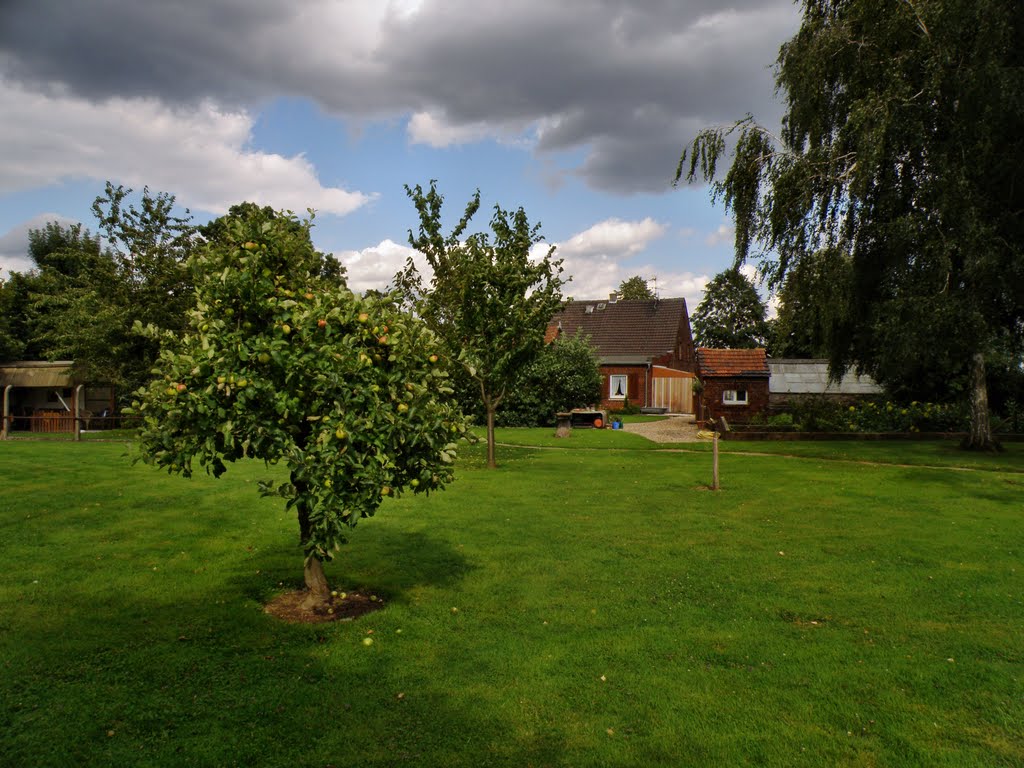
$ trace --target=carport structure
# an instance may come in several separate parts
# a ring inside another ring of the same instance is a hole
[[[113,410],[112,387],[86,387],[85,383],[73,373],[73,364],[69,361],[20,361],[0,364],[0,389],[2,393],[2,420],[0,424],[0,439],[8,439],[15,430],[35,432],[58,432],[73,433],[75,439],[79,439],[83,422],[93,416],[93,409],[109,412]]]

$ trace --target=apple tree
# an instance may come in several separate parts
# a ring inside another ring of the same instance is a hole
[[[219,477],[230,462],[249,458],[284,464],[290,474],[282,484],[261,483],[263,493],[282,496],[297,513],[305,560],[306,610],[322,611],[331,602],[323,566],[346,540],[346,532],[362,518],[372,516],[384,498],[403,492],[428,493],[452,481],[456,444],[467,428],[451,398],[446,366],[433,332],[386,297],[361,298],[336,280],[317,276],[323,257],[312,248],[308,224],[287,213],[270,216],[255,208],[223,219],[215,237],[188,261],[196,289],[185,332],[173,337],[166,336],[152,382],[138,391],[134,409],[143,417],[140,444],[143,461],[189,477],[197,465]],[[157,337],[162,333],[153,327],[141,330]]]

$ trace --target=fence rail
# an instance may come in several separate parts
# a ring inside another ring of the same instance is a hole
[[[12,415],[7,417],[7,434],[11,437],[15,434],[66,435],[70,437],[74,435],[76,418],[72,413],[53,411],[38,413],[28,416],[16,416]],[[81,432],[103,432],[117,430],[134,429],[140,425],[140,417],[119,415],[109,416],[98,416],[84,415],[77,418]]]

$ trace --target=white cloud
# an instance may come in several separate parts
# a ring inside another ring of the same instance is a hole
[[[56,222],[64,226],[72,225],[79,222],[57,213],[42,213],[12,228],[0,237],[0,279],[10,272],[24,272],[33,268],[34,264],[28,256],[29,236],[29,231],[33,229],[40,229],[50,222]]]
[[[334,255],[347,269],[347,279],[349,287],[355,291],[362,292],[368,289],[383,290],[388,287],[396,273],[405,267],[407,259],[411,256],[423,276],[428,280],[431,273],[422,254],[408,246],[386,239],[377,245],[358,250],[348,250]]]
[[[625,221],[615,218],[605,220],[576,235],[563,242],[558,244],[558,255],[566,259],[587,260],[617,259],[631,257],[644,250],[650,242],[664,235],[667,227],[648,217],[640,221]]]
[[[493,133],[493,129],[485,123],[479,122],[466,125],[454,125],[449,123],[442,118],[427,112],[417,112],[410,118],[407,128],[407,132],[410,142],[414,144],[423,144],[436,148],[442,148],[458,144],[463,144],[475,142],[487,137]]]
[[[72,179],[108,180],[133,186],[150,185],[153,189],[173,190],[180,204],[218,214],[242,200],[299,211],[311,207],[321,212],[344,215],[367,203],[373,196],[321,184],[311,163],[302,156],[290,157],[248,149],[254,119],[245,111],[227,112],[208,102],[193,108],[171,109],[152,99],[111,99],[98,103],[60,93],[31,92],[0,79],[0,103],[4,104],[5,118],[0,124],[0,143],[4,148],[4,162],[0,164],[0,193],[42,187]]]
[[[662,298],[685,297],[691,310],[699,303],[709,276],[686,271],[666,271],[649,263],[635,264],[630,261],[642,253],[647,244],[665,233],[666,228],[649,217],[639,221],[605,220],[555,245],[555,256],[564,260],[563,277],[570,280],[563,288],[563,295],[578,299],[601,298],[616,290],[624,280],[634,275],[642,275]],[[348,283],[353,290],[386,289],[397,271],[404,267],[407,259],[412,255],[419,271],[428,279],[431,273],[421,254],[410,247],[388,239],[366,249],[345,251],[335,255],[348,268]],[[531,258],[540,259],[553,244],[539,243],[531,250]]]
[[[724,243],[731,243],[734,239],[734,226],[724,223],[719,225],[716,231],[708,235],[705,239],[705,244],[710,247],[715,247]]]
[[[749,262],[744,262],[740,267],[740,272],[752,282],[757,285],[761,282],[757,266]]]
[[[563,288],[563,294],[578,299],[602,299],[617,289],[624,280],[637,274],[647,278],[649,287],[663,298],[685,298],[691,313],[703,296],[704,288],[710,279],[708,275],[700,275],[689,271],[669,272],[649,265],[629,266],[610,261],[601,263],[597,269],[585,269],[576,264],[567,264],[566,274],[572,274],[573,280]]]
[[[702,295],[709,276],[685,272],[666,271],[648,263],[634,264],[629,262],[644,252],[650,242],[663,236],[668,228],[649,217],[639,221],[625,221],[613,218],[600,222],[556,245],[556,255],[564,260],[565,276],[571,277],[571,282],[562,289],[564,294],[578,299],[601,298],[616,290],[623,281],[635,274],[647,279],[650,287],[662,297],[685,297],[689,307],[694,307]]]

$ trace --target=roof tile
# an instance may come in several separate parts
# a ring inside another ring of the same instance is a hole
[[[656,300],[620,300],[613,303],[606,300],[580,300],[568,302],[552,319],[549,330],[560,326],[563,334],[572,336],[579,332],[589,336],[592,343],[602,356],[618,355],[659,356],[673,351],[676,344],[678,329],[687,316],[686,300],[680,297]]]
[[[698,367],[702,375],[717,376],[768,376],[769,372],[765,348],[751,349],[721,349],[697,348]]]

